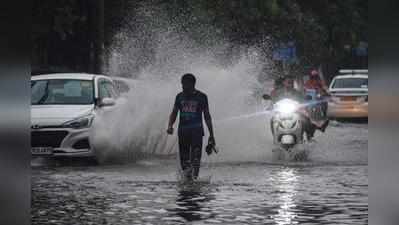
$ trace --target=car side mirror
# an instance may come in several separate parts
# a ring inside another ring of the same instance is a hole
[[[265,100],[270,100],[271,98],[271,96],[266,94],[265,94],[261,97]]]
[[[102,98],[104,99],[100,99],[98,105],[100,107],[108,106],[112,106],[115,105],[115,100],[111,98]]]
[[[306,101],[308,101],[312,100],[312,96],[308,95],[306,95],[305,98]]]

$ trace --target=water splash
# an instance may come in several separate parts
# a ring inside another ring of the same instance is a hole
[[[119,105],[113,113],[102,113],[94,122],[95,132],[92,136],[92,143],[106,155],[111,152],[130,158],[136,158],[138,153],[161,154],[165,155],[177,151],[177,136],[166,136],[167,119],[171,111],[176,94],[181,91],[180,80],[181,75],[188,72],[193,73],[197,78],[197,88],[208,95],[210,110],[213,118],[216,141],[220,152],[214,161],[267,161],[271,158],[272,138],[269,127],[269,114],[264,111],[268,103],[262,100],[260,96],[264,93],[270,93],[272,82],[259,81],[261,77],[269,77],[264,68],[268,68],[272,63],[266,56],[264,49],[253,47],[234,46],[220,37],[207,33],[203,38],[210,38],[205,47],[185,34],[179,32],[179,23],[168,18],[160,8],[144,6],[135,11],[136,15],[116,37],[109,54],[107,71],[109,75],[135,78],[131,82],[132,89],[126,96],[127,102]],[[328,161],[320,152],[328,152],[328,157],[335,157],[332,152],[339,154],[344,158],[348,153],[338,153],[339,149],[335,146],[327,145],[328,149],[318,152],[312,159]],[[335,138],[323,137],[323,142],[336,143]],[[341,131],[336,129],[334,135],[342,136]],[[363,158],[363,152],[354,154]],[[204,141],[208,138],[206,133]],[[231,53],[232,48],[236,50]]]
[[[231,51],[232,45],[216,35],[206,34],[208,46],[202,46],[185,34],[176,32],[178,24],[173,22],[158,8],[154,6],[136,9],[135,22],[139,16],[139,21],[143,22],[149,26],[137,25],[144,29],[140,32],[145,36],[140,36],[132,31],[128,26],[119,33],[111,50],[108,70],[109,74],[128,76],[137,79],[131,82],[134,86],[127,96],[127,104],[122,104],[112,113],[103,113],[93,124],[97,133],[93,135],[93,143],[105,150],[128,154],[138,152],[165,154],[177,151],[176,136],[166,136],[167,121],[173,105],[176,94],[181,91],[180,78],[183,74],[189,72],[194,74],[197,78],[196,88],[208,94],[210,109],[214,122],[214,127],[217,144],[222,151],[221,158],[228,159],[256,158],[263,154],[271,142],[267,142],[268,138],[267,119],[262,112],[264,106],[260,97],[259,93],[264,93],[264,87],[259,83],[258,78],[263,72],[264,65],[268,60],[262,56],[261,51],[255,47],[247,47],[245,51],[237,50],[237,54],[229,57],[224,56],[224,52]],[[143,45],[147,46],[147,52],[143,53]],[[243,153],[243,149],[252,149],[250,152]],[[138,62],[142,62],[142,66],[137,66]],[[156,14],[157,18],[152,16]]]
[[[94,122],[94,126],[106,126],[95,130],[105,130],[107,134],[102,134],[112,139],[107,148],[118,146],[118,151],[133,151],[137,150],[163,154],[169,152],[173,137],[167,137],[165,132],[169,115],[171,111],[176,94],[181,91],[180,78],[183,73],[192,72],[197,78],[197,88],[208,95],[210,109],[214,122],[215,134],[219,148],[223,150],[223,158],[242,158],[242,149],[253,149],[253,152],[244,153],[249,157],[255,153],[259,153],[266,146],[267,122],[263,108],[262,101],[256,98],[254,90],[262,88],[256,78],[260,71],[258,65],[245,55],[234,65],[230,67],[223,67],[212,62],[214,56],[208,53],[200,52],[193,53],[183,61],[179,56],[175,59],[165,51],[159,51],[158,61],[154,62],[154,66],[147,66],[139,76],[139,81],[131,81],[137,83],[127,95],[127,104],[121,104],[114,113],[101,115],[101,119]],[[166,67],[159,63],[168,57],[168,63],[171,68],[164,69],[164,73],[159,73],[159,67]],[[182,53],[190,50],[181,48]],[[177,68],[184,64],[184,68]]]

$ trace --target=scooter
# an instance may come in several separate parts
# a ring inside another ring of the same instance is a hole
[[[302,111],[303,109],[302,104],[298,102],[289,98],[285,98],[273,104],[272,107],[271,130],[273,135],[273,143],[277,148],[273,148],[273,153],[277,153],[276,154],[277,159],[282,160],[300,160],[305,158],[306,156],[303,149],[297,148],[297,145],[305,143],[303,138],[304,132],[303,115]],[[264,100],[270,100],[270,95],[263,95]]]

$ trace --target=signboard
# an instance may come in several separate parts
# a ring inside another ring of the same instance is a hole
[[[293,63],[297,61],[296,47],[294,42],[292,41],[290,42],[284,43],[280,43],[278,48],[277,49],[273,51],[273,60],[286,62],[291,63],[289,62]]]

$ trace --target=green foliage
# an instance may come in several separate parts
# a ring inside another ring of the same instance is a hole
[[[61,40],[65,40],[69,37],[75,36],[75,32],[79,32],[76,28],[77,24],[87,22],[86,13],[82,12],[82,5],[80,1],[74,0],[56,0],[58,1],[50,0],[37,0],[34,2],[33,13],[33,17],[34,19],[33,24],[34,28],[33,33],[34,37],[40,36],[47,35],[52,32],[56,33]]]
[[[233,45],[242,46],[262,45],[265,39],[270,40],[274,44],[293,40],[297,43],[301,62],[305,64],[316,64],[330,60],[341,61],[347,53],[343,46],[354,46],[361,41],[369,41],[367,36],[368,14],[368,1],[362,0],[150,0],[109,0],[104,4],[124,6],[129,5],[139,6],[145,4],[162,9],[174,24],[173,30],[183,33],[199,43],[205,45],[210,45],[215,36],[227,41]],[[90,32],[92,24],[87,17],[90,6],[89,2],[96,2],[92,0],[34,0],[33,16],[33,40],[54,40],[54,36],[61,41],[78,39],[84,40],[81,31]],[[109,8],[105,7],[105,24],[112,20],[112,28],[104,28],[117,34],[118,28],[113,25],[123,26],[123,22],[115,23],[116,20],[123,20],[123,15],[130,18],[135,8],[129,8],[118,9],[114,7]],[[152,26],[153,23],[135,26]],[[159,17],[154,16],[154,23]],[[82,40],[81,45],[88,45]],[[113,34],[105,34],[110,38]],[[144,31],[137,29],[139,33]]]
[[[225,37],[233,43],[250,45],[261,42],[266,37],[271,37],[276,43],[294,39],[298,43],[303,61],[310,61],[317,63],[333,58],[337,60],[345,56],[343,46],[348,45],[354,46],[360,41],[367,41],[368,3],[363,0],[347,0],[343,1],[333,0],[212,0],[194,0],[180,1],[176,0],[174,6],[170,9],[169,13],[173,14],[187,8],[187,20],[195,20],[195,24],[204,24],[209,27],[214,27]],[[196,27],[190,29],[195,31]]]

